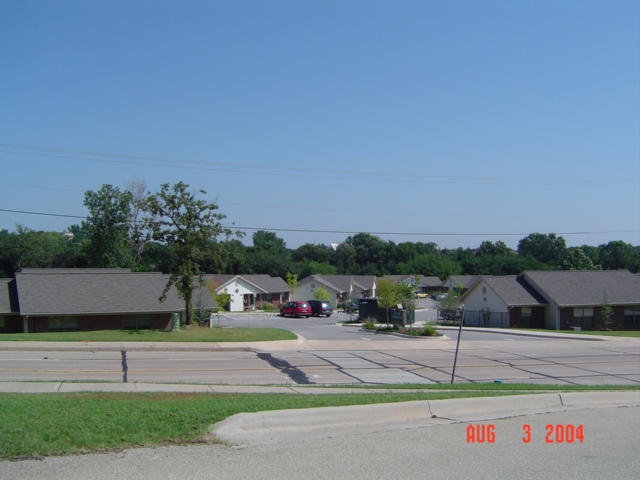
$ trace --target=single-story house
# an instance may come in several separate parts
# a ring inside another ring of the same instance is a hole
[[[415,291],[418,293],[427,293],[428,291],[439,290],[442,285],[442,281],[436,276],[425,276],[417,275],[420,278],[416,286],[415,279],[416,275],[385,275],[383,278],[390,278],[396,282],[404,282],[415,287]]]
[[[5,332],[26,332],[80,331],[129,328],[134,329],[170,329],[172,313],[185,314],[185,303],[173,288],[168,292],[164,303],[159,300],[169,277],[160,273],[134,273],[126,269],[24,269],[8,281],[2,280],[1,286],[7,285],[11,310],[10,314],[3,314]],[[212,308],[217,307],[210,294],[206,297],[205,306]],[[6,299],[0,301],[5,311]],[[5,296],[4,288],[0,297]]]
[[[299,281],[296,287],[293,299],[298,300],[310,300],[315,298],[314,293],[318,288],[324,287],[330,295],[330,301],[337,305],[342,302],[354,298],[372,298],[376,296],[375,282],[376,276],[326,275],[319,275],[311,275]]]
[[[288,285],[282,278],[274,277],[264,274],[258,274],[254,275],[205,275],[204,280],[216,283],[216,293],[227,292],[230,296],[230,303],[225,308],[229,311],[233,312],[258,309],[269,303],[277,307],[289,301],[290,293],[290,289]]]
[[[502,327],[515,326],[525,328],[545,328],[545,309],[547,301],[519,276],[511,276],[480,276],[460,298],[464,305],[465,314],[464,325],[469,326]]]
[[[601,318],[601,311],[606,302],[612,310],[610,327],[615,330],[640,330],[640,277],[625,270],[586,270],[584,271],[525,271],[522,275],[523,279],[545,298],[548,303],[546,308],[545,327],[549,329],[567,329],[571,327],[577,327],[585,329],[597,329],[605,327]]]
[[[518,276],[480,276],[460,298],[465,305],[465,325],[509,327],[514,326],[560,330],[575,328],[591,330],[606,327],[601,316],[605,304],[611,308],[609,327],[615,330],[640,330],[640,277],[625,270],[613,271],[590,270],[586,271],[526,271]]]
[[[447,278],[442,284],[442,290],[453,290],[461,286],[462,288],[462,292],[464,292],[479,279],[479,275],[454,275]]]

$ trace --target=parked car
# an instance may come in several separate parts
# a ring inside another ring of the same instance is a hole
[[[358,311],[359,309],[359,299],[353,299],[355,300],[345,301],[341,303],[340,303],[339,307],[343,309],[345,313],[353,313]]]
[[[312,310],[309,302],[305,301],[291,301],[283,305],[280,309],[280,316],[304,317],[308,318],[312,315]]]
[[[416,298],[427,298],[427,293],[419,292],[416,293]]]
[[[308,303],[310,304],[312,311],[312,315],[315,316],[326,315],[326,317],[330,317],[333,312],[333,308],[332,304],[326,301],[313,300],[309,300]]]

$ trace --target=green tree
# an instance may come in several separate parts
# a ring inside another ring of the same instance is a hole
[[[59,259],[69,247],[67,240],[56,232],[40,232],[34,231],[22,225],[16,225],[16,232],[7,236],[3,242],[5,244],[3,254],[6,255],[6,262],[11,274],[24,268],[46,268],[57,267]]]
[[[411,283],[401,282],[397,282],[393,285],[395,292],[395,297],[403,306],[408,312],[410,316],[410,323],[412,324],[415,319],[416,302],[415,297],[415,293],[417,286],[420,281],[420,275],[416,275]]]
[[[298,280],[298,275],[293,273],[287,272],[285,278],[285,280],[291,291],[291,296],[293,299]]]
[[[329,292],[325,288],[321,286],[314,291],[314,298],[315,300],[326,301],[330,301],[330,296]]]
[[[539,233],[533,233],[520,240],[518,247],[518,253],[523,256],[530,256],[552,268],[558,268],[562,259],[564,258],[566,247],[566,243],[563,237],[557,237],[553,233],[546,235]]]
[[[602,264],[602,268],[606,270],[611,270],[626,269],[634,273],[640,273],[640,251],[630,244],[620,241],[612,241],[607,244],[603,244],[598,247],[600,260]]]
[[[287,271],[291,270],[290,252],[286,247],[286,243],[274,233],[260,230],[253,233],[253,247],[248,248],[246,254],[246,266],[250,273],[265,274],[283,278]]]
[[[132,253],[132,245],[129,239],[132,197],[130,192],[125,191],[106,183],[96,192],[90,190],[85,193],[84,205],[89,209],[89,215],[86,221],[82,223],[82,229],[86,232],[88,240],[84,245],[89,267],[109,268],[128,267],[133,266],[134,260]]]
[[[175,286],[179,295],[185,302],[187,324],[192,324],[192,304],[194,284],[203,285],[202,272],[199,265],[210,252],[210,247],[219,235],[231,236],[234,232],[222,226],[220,221],[226,218],[226,215],[214,212],[219,208],[216,204],[197,198],[198,194],[206,195],[206,191],[202,190],[194,192],[189,191],[189,185],[179,182],[172,186],[163,183],[160,192],[149,196],[145,207],[151,216],[150,226],[154,240],[167,244],[171,250],[172,261],[169,267],[169,279],[160,298],[163,302],[170,288]],[[236,236],[241,236],[242,232],[235,232]]]
[[[220,309],[225,309],[230,302],[231,298],[229,293],[225,290],[218,293],[217,290],[220,287],[221,283],[217,283],[210,280],[207,284],[207,289],[209,290],[212,297]]]
[[[603,297],[603,301],[599,313],[600,319],[606,330],[610,330],[611,318],[613,314],[613,310],[610,304],[609,304],[607,295],[605,290]]]
[[[389,278],[381,278],[376,281],[376,293],[378,305],[386,310],[386,318],[387,328],[389,325],[389,309],[397,305],[398,303],[397,291],[395,287],[395,283],[393,279]]]
[[[591,258],[585,254],[581,247],[571,247],[566,250],[565,256],[561,263],[562,270],[597,270],[601,268],[593,264]]]

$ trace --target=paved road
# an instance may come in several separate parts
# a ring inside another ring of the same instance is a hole
[[[232,384],[256,385],[341,384],[446,383],[450,381],[456,343],[452,338],[407,339],[361,332],[352,327],[326,326],[331,329],[353,332],[351,339],[307,340],[245,344],[142,344],[131,342],[124,344],[49,344],[37,343],[17,345],[18,350],[7,350],[0,344],[0,381],[85,381]],[[500,380],[506,383],[604,384],[627,385],[640,385],[640,340],[632,338],[615,338],[599,341],[518,337],[498,332],[481,334],[481,340],[464,340],[468,336],[465,330],[456,367],[456,382],[488,382]]]
[[[238,449],[219,445],[138,449],[106,454],[95,454],[0,463],[0,480],[73,480],[90,478],[97,480],[131,478],[161,480],[166,479],[283,479],[320,478],[325,479],[366,478],[405,479],[420,478],[448,479],[487,478],[549,479],[556,478],[579,479],[636,479],[640,474],[640,407],[603,408],[526,416],[496,420],[434,425],[422,428],[344,436],[337,432],[334,438],[262,445]],[[546,443],[547,425],[584,425],[584,442]],[[494,425],[496,435],[494,443],[467,443],[468,425]],[[531,442],[523,443],[524,425],[531,426]]]

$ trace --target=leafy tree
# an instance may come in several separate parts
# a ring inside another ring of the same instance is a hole
[[[327,275],[335,275],[339,273],[337,267],[326,262],[321,263],[313,261],[302,261],[293,265],[299,277],[304,278],[310,275],[318,274]]]
[[[566,247],[566,243],[563,237],[557,237],[553,233],[546,235],[539,233],[533,233],[520,240],[518,247],[518,253],[523,256],[530,256],[552,268],[557,268],[564,257]]]
[[[219,293],[217,291],[221,284],[222,283],[217,283],[210,280],[207,284],[207,289],[209,290],[212,297],[220,309],[225,309],[228,304],[229,304],[231,299],[230,294],[226,290]]]
[[[16,232],[5,237],[3,241],[4,245],[3,252],[5,259],[4,261],[11,273],[19,271],[23,268],[46,268],[57,267],[61,257],[67,249],[69,243],[66,239],[55,232],[36,232],[22,225],[16,225]]]
[[[287,271],[291,271],[290,253],[283,239],[277,237],[275,233],[260,230],[253,233],[253,247],[248,248],[246,254],[246,267],[252,273],[259,273],[279,277],[284,277]]]
[[[316,300],[325,301],[329,301],[331,298],[329,292],[324,287],[320,287],[314,291],[314,299]]]
[[[608,270],[613,270],[626,269],[634,273],[640,273],[640,251],[631,245],[622,241],[612,241],[607,244],[598,246],[600,260],[602,264],[602,268]]]
[[[610,304],[609,304],[607,295],[605,290],[603,297],[603,301],[600,310],[599,315],[602,323],[607,331],[611,323],[611,318],[613,314],[613,310]]]
[[[129,222],[130,228],[130,240],[135,252],[134,256],[136,265],[142,264],[142,255],[145,247],[152,239],[152,232],[149,226],[149,218],[143,216],[147,198],[147,186],[145,181],[134,176],[132,179],[128,181],[125,187],[125,191],[129,193],[131,197],[130,205],[131,205]]]
[[[596,270],[600,269],[600,266],[595,266],[590,257],[586,255],[581,247],[569,247],[567,250],[564,258],[561,263],[562,270]]]
[[[386,318],[387,328],[389,325],[389,309],[397,305],[398,301],[397,292],[394,280],[390,278],[381,278],[376,281],[376,290],[378,305],[386,310]]]
[[[129,236],[130,226],[132,197],[130,192],[125,191],[106,183],[96,192],[90,190],[85,193],[84,205],[89,209],[89,215],[86,221],[82,223],[82,228],[87,234],[88,241],[84,246],[87,256],[89,266],[93,267],[108,268],[129,267],[133,266],[134,259],[132,254]]]
[[[307,243],[302,245],[291,252],[291,257],[292,261],[297,262],[311,261],[321,263],[329,262],[333,252],[330,247],[323,245],[319,245]]]
[[[192,302],[194,282],[203,285],[202,272],[199,265],[210,252],[210,245],[220,235],[230,236],[234,233],[229,229],[223,227],[220,222],[227,216],[216,212],[218,205],[196,198],[198,194],[206,195],[206,191],[189,192],[187,183],[179,182],[172,186],[163,183],[159,192],[148,197],[146,208],[151,216],[150,226],[155,240],[165,243],[170,248],[172,259],[169,269],[169,279],[160,298],[162,302],[171,287],[175,286],[180,296],[186,303],[186,323],[191,325]],[[242,232],[235,232],[236,236],[241,236]]]
[[[404,282],[397,282],[393,285],[396,299],[400,302],[409,313],[412,324],[415,319],[415,314],[416,306],[415,293],[416,287],[420,280],[420,276],[416,275],[411,284]]]
[[[295,291],[298,281],[298,275],[293,273],[287,272],[285,278],[285,280],[291,291],[291,295],[293,299]]]

